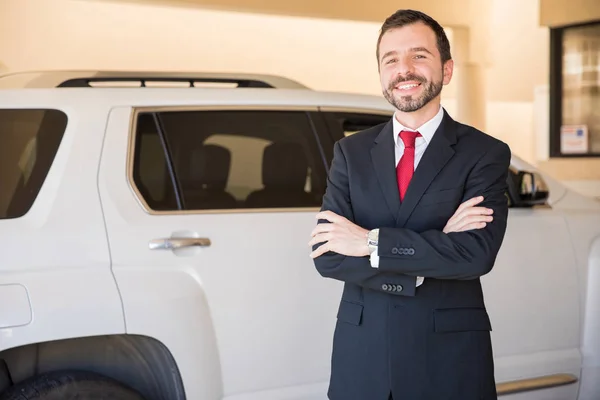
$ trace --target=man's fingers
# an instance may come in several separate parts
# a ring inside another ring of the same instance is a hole
[[[461,219],[456,225],[457,227],[461,228],[465,226],[473,223],[484,222],[490,222],[493,220],[493,216],[473,215],[471,216],[465,216],[467,217]]]
[[[459,207],[457,211],[459,212],[462,211],[467,208],[475,206],[483,201],[483,196],[478,196],[470,199],[462,203]]]
[[[484,215],[492,214],[493,213],[493,209],[488,208],[484,207],[470,207],[462,211],[463,214],[466,213],[469,215],[477,214]]]
[[[468,200],[462,203],[461,204],[457,209],[451,218],[447,223],[451,223],[453,219],[455,220],[460,219],[465,211],[473,209],[480,209],[485,207],[476,207],[474,206],[482,201],[483,201],[483,196],[478,196],[480,197],[475,197]]]
[[[313,246],[316,244],[329,241],[332,237],[331,233],[322,233],[315,235],[309,242],[309,246]]]
[[[320,220],[321,219],[327,220],[334,223],[339,223],[346,219],[345,218],[338,215],[331,211],[321,211],[323,212],[319,212],[316,216],[316,218]]]
[[[492,215],[493,213],[493,209],[491,209],[483,207],[470,207],[463,210],[459,213],[454,216],[455,220],[459,220],[466,217],[474,215]]]
[[[316,219],[329,221],[331,223],[318,223],[311,233],[312,238],[309,242],[309,246],[313,246],[319,243],[324,243],[315,250],[310,253],[310,257],[314,258],[318,257],[331,250],[331,245],[330,241],[333,237],[332,231],[337,229],[336,225],[345,222],[346,218],[338,215],[331,211],[323,211],[316,214]]]
[[[464,228],[465,232],[467,230],[481,229],[488,225],[487,224],[486,222],[475,222],[477,223],[473,223],[466,226]]]
[[[484,200],[483,196],[479,196],[470,199],[461,204],[453,215],[448,221],[443,231],[447,233],[452,232],[460,232],[472,229],[480,229],[493,220],[493,209],[485,207],[477,207],[475,206]]]
[[[316,258],[329,251],[329,243],[322,244],[319,248],[309,254],[311,258]]]
[[[452,222],[452,218],[446,225],[444,229],[444,233],[453,232],[460,232],[472,229],[473,226],[477,226],[477,228],[485,227],[486,224],[493,221],[493,216],[487,215],[475,214],[477,215],[466,215],[453,221]],[[479,225],[484,224],[483,227]]]
[[[336,226],[332,223],[320,223],[315,227],[311,233],[312,238],[313,237],[318,234],[326,232],[330,232],[334,230]]]
[[[457,232],[463,232],[471,230],[480,229],[484,228],[487,224],[484,222],[476,222],[478,223],[474,223],[468,224],[459,228],[456,227],[449,229],[446,230],[446,233]]]
[[[492,222],[493,218],[492,216],[475,215],[471,216],[468,216],[462,219],[453,225],[454,231],[464,231],[466,226],[473,224],[486,223]]]
[[[478,196],[473,198],[472,198],[462,203],[458,208],[456,212],[456,213],[460,213],[462,211],[466,208],[474,206],[478,204],[484,200],[483,196]]]
[[[471,223],[461,227],[462,228],[455,230],[450,231],[452,232],[462,232],[471,230],[480,229],[484,228],[488,224],[485,222],[474,222],[472,223]]]
[[[453,224],[458,222],[464,218],[473,215],[493,215],[493,209],[482,207],[470,207],[456,213],[452,216],[448,222],[448,224]]]

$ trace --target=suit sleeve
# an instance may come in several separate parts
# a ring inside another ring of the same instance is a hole
[[[379,268],[384,271],[441,279],[455,279],[462,280],[475,279],[491,271],[505,235],[508,213],[508,201],[506,197],[507,179],[511,154],[509,147],[502,142],[498,142],[484,154],[472,169],[467,179],[463,201],[480,195],[484,195],[484,201],[478,205],[493,209],[493,221],[481,229],[446,234],[437,230],[431,230],[419,233],[405,229],[381,228],[379,235],[379,251],[380,261]]]
[[[417,277],[391,272],[383,272],[371,266],[369,257],[355,257],[342,255],[334,252],[328,252],[314,259],[314,263],[317,270],[323,277],[330,278],[359,285],[367,288],[393,294],[408,296],[414,296]],[[326,192],[323,199],[322,211],[329,210],[355,223],[350,196],[349,181],[346,159],[340,144],[336,142],[334,149],[334,154],[328,178]],[[313,246],[313,250],[317,249],[322,243]],[[329,223],[325,220],[320,220],[319,223]],[[390,286],[394,288],[394,291],[387,290]]]

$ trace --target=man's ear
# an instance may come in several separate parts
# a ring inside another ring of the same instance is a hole
[[[443,84],[447,86],[450,82],[453,75],[453,70],[454,64],[452,59],[451,59],[447,61],[446,61],[443,66]]]

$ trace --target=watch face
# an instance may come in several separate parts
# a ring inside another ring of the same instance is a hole
[[[371,254],[377,248],[378,244],[378,230],[370,230],[367,236],[368,240],[367,239],[369,250],[370,248]]]

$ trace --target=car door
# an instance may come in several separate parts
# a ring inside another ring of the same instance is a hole
[[[492,334],[498,390],[503,399],[575,399],[577,395],[576,381],[579,376],[581,363],[580,344],[580,312],[578,300],[578,286],[575,254],[566,222],[562,215],[547,204],[534,207],[518,207],[511,202],[505,239],[492,272],[482,278],[482,282],[486,304],[493,326]],[[329,130],[333,141],[390,120],[392,112],[354,108],[323,107],[320,114]],[[511,168],[508,179],[516,179],[519,170]]]
[[[151,336],[166,345],[174,356],[185,385],[187,399],[215,399],[238,395],[245,399],[318,399],[326,396],[332,338],[341,284],[320,278],[314,267],[308,244],[325,188],[328,162],[323,148],[333,146],[327,136],[319,138],[315,128],[320,122],[311,118],[312,110],[303,108],[195,107],[180,107],[131,109],[126,107],[113,110],[108,126],[100,176],[100,190],[105,214],[114,273],[122,295],[128,333]]]

